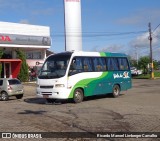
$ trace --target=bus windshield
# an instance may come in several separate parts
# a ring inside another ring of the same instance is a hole
[[[65,76],[67,68],[71,55],[53,55],[51,56],[46,60],[41,69],[40,73],[38,77],[40,79],[52,79],[59,78]]]

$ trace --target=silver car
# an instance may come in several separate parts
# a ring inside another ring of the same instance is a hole
[[[6,101],[8,100],[10,96],[16,96],[17,99],[21,99],[22,98],[24,93],[23,86],[19,80],[14,78],[0,78],[0,96],[1,100]]]
[[[137,76],[142,74],[142,70],[139,70],[135,67],[131,67],[131,74],[133,75],[137,75]]]

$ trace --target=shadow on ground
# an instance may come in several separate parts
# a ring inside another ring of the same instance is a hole
[[[26,98],[25,97],[24,102],[34,104],[39,104],[54,105],[58,105],[70,103],[74,103],[72,99],[64,100],[58,100],[58,99],[53,102],[47,102],[46,99],[42,98]],[[110,94],[106,94],[108,95],[99,95],[87,97],[84,98],[83,102],[91,101],[96,100],[94,101],[106,98],[112,98],[114,97]],[[123,96],[125,94],[121,94],[119,97]]]
[[[34,111],[28,110],[24,110],[24,112],[20,112],[17,114],[28,114],[39,115],[43,115],[43,113],[47,112],[45,111]]]

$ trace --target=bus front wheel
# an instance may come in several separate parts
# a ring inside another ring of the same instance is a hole
[[[79,103],[82,102],[84,97],[82,89],[78,88],[74,91],[74,94],[73,99],[75,103]]]
[[[120,89],[119,85],[114,85],[112,94],[114,98],[118,97],[120,94]]]

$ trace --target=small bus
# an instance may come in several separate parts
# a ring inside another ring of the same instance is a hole
[[[73,99],[74,103],[79,103],[83,101],[84,97],[93,96],[95,95],[112,94],[114,98],[119,96],[121,91],[126,91],[132,87],[131,76],[130,66],[126,55],[120,53],[98,52],[92,52],[74,51],[72,52],[64,52],[51,55],[46,59],[41,69],[37,79],[37,97],[41,98],[45,98],[48,102],[52,102],[58,99]]]

